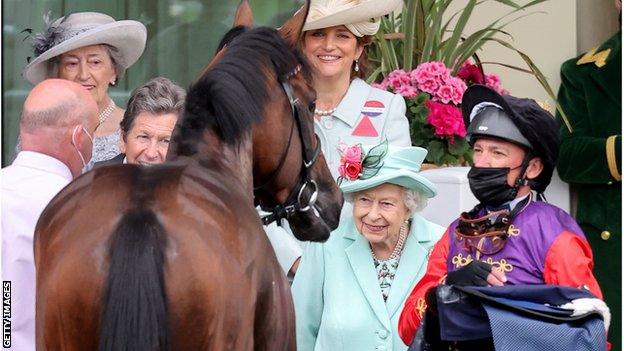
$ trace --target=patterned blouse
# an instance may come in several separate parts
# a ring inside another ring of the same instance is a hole
[[[102,136],[96,137],[93,140],[93,146],[92,157],[91,161],[87,163],[86,170],[87,171],[92,169],[94,163],[111,159],[118,155],[120,152],[119,144],[121,139],[121,130],[117,129],[114,133]]]
[[[384,260],[378,260],[373,258],[374,263],[377,273],[377,275],[381,290],[384,301],[387,301],[388,295],[398,267],[401,255],[392,259]]]
[[[121,138],[121,129],[118,129],[111,134],[93,138],[92,158],[86,165],[82,172],[84,173],[94,168],[93,167],[94,163],[111,159],[121,153],[119,146]],[[13,160],[21,150],[21,142],[18,137],[18,142],[15,148],[15,154]]]

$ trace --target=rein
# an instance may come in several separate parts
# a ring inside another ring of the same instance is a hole
[[[261,218],[263,225],[267,225],[276,221],[281,226],[281,219],[287,219],[298,211],[305,212],[314,209],[314,205],[317,199],[318,193],[318,187],[315,181],[310,178],[311,168],[317,160],[321,150],[319,137],[315,135],[316,143],[316,147],[312,148],[309,142],[310,138],[306,138],[300,113],[301,104],[298,98],[295,97],[293,88],[287,79],[299,73],[301,68],[299,65],[295,70],[287,75],[285,80],[281,82],[282,87],[289,100],[293,119],[287,145],[280,159],[280,162],[267,181],[263,184],[254,188],[254,193],[261,191],[267,192],[266,187],[277,178],[284,166],[286,158],[290,149],[295,123],[297,124],[298,134],[302,147],[302,165],[297,184],[291,190],[285,202],[271,207],[260,204],[261,209],[269,214]],[[311,195],[306,197],[305,194],[311,191]]]

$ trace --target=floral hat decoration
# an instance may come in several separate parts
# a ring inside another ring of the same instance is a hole
[[[427,153],[426,149],[419,147],[403,147],[388,145],[387,140],[374,146],[363,146],[359,144],[349,146],[344,144],[339,145],[341,156],[338,183],[344,193],[356,192],[375,187],[384,183],[389,183],[415,190],[429,198],[434,197],[437,193],[437,189],[434,184],[419,174],[422,163]]]

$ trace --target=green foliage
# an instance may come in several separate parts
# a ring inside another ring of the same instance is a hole
[[[512,45],[508,40],[514,38],[502,29],[517,20],[536,13],[525,10],[548,0],[533,0],[523,5],[511,0],[469,0],[466,6],[452,14],[445,20],[445,15],[452,0],[405,0],[401,14],[394,14],[382,19],[380,28],[369,50],[369,57],[373,74],[366,80],[370,82],[379,81],[395,69],[413,70],[420,63],[431,61],[441,61],[455,74],[467,59],[474,57],[478,65],[482,65],[476,54],[486,42],[496,43],[516,53],[522,58],[530,69],[525,69],[497,62],[488,62],[533,75],[544,88],[549,97],[556,101],[556,96],[546,78],[530,58]],[[469,34],[464,33],[467,23],[478,8],[489,2],[494,2],[507,6],[510,10],[486,26]],[[557,109],[562,112],[560,107],[557,103]],[[563,114],[566,124],[568,119]]]
[[[525,13],[526,9],[541,3],[547,0],[533,0],[523,5],[511,0],[469,0],[464,7],[446,17],[447,12],[452,0],[404,0],[403,11],[399,14],[394,14],[382,19],[380,28],[370,49],[370,58],[374,65],[374,69],[381,67],[380,72],[384,77],[393,70],[401,68],[408,71],[416,67],[419,63],[431,61],[441,61],[455,73],[464,61],[473,56],[484,44],[497,35],[511,36],[503,30],[508,24],[533,13]],[[467,23],[479,7],[488,2],[495,2],[507,6],[509,10],[487,26],[468,35],[464,33]],[[505,41],[501,45],[512,50],[517,51],[509,42]],[[530,72],[540,78],[541,72]],[[509,18],[521,12],[524,14],[514,18]]]
[[[532,0],[520,5],[518,0],[467,0],[466,5],[453,13],[448,13],[451,0],[404,0],[404,5],[400,14],[392,14],[381,19],[380,29],[368,51],[371,64],[372,73],[366,80],[370,83],[380,81],[391,72],[398,69],[411,71],[420,63],[432,61],[441,61],[456,75],[462,64],[471,57],[481,67],[482,63],[476,54],[486,42],[491,42],[517,53],[527,65],[528,69],[497,62],[488,62],[533,75],[543,87],[548,95],[556,102],[556,97],[546,78],[530,58],[510,43],[511,35],[504,31],[505,26],[533,13],[526,10],[547,0]],[[427,93],[422,93],[415,98],[406,99],[412,145],[428,148],[426,161],[438,164],[466,164],[472,162],[471,148],[465,139],[457,137],[453,141],[435,136],[433,127],[427,123],[428,110],[425,104],[429,97]],[[486,26],[471,33],[465,33],[466,26],[479,7],[492,2],[504,5],[508,10]],[[557,103],[557,109],[562,112],[560,107]]]

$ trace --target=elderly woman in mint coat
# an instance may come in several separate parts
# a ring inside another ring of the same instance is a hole
[[[436,194],[435,186],[418,173],[427,150],[416,147],[387,146],[385,142],[369,150],[362,158],[363,169],[359,171],[343,167],[341,173],[343,178],[341,186],[347,200],[353,202],[353,214],[345,217],[326,243],[307,243],[299,269],[292,286],[293,297],[295,306],[298,350],[407,350],[398,334],[398,320],[405,300],[426,269],[429,251],[441,236],[444,229],[415,213],[423,207],[426,200]],[[383,157],[377,164],[371,163],[369,156],[382,153]],[[359,153],[351,147],[344,155],[348,158]]]

